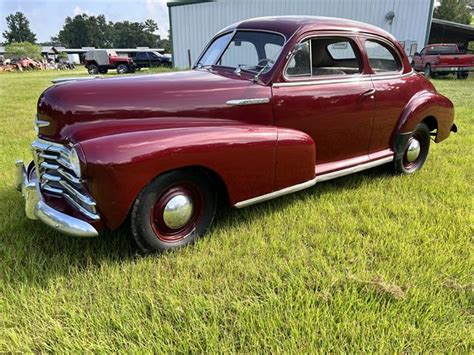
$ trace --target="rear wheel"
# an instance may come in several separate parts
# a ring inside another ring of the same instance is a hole
[[[395,160],[395,171],[402,174],[411,174],[421,169],[425,162],[429,153],[430,139],[430,131],[428,127],[425,123],[419,123],[410,136],[404,149],[403,155],[396,159]]]
[[[119,74],[123,74],[127,73],[129,68],[128,67],[126,64],[119,64],[117,67],[117,73]]]
[[[430,64],[426,64],[425,68],[424,69],[424,73],[425,77],[430,78],[432,75],[431,66]]]
[[[93,64],[89,65],[88,64],[87,70],[88,68],[88,73],[92,75],[95,75],[99,73],[99,69],[97,65]]]
[[[144,252],[163,251],[176,249],[192,243],[198,238],[203,235],[213,221],[216,209],[216,194],[205,174],[195,174],[184,171],[172,171],[159,176],[143,189],[135,201],[132,211],[132,231],[135,240],[140,249]]]
[[[458,72],[457,74],[457,78],[461,80],[467,79],[469,75],[469,72],[465,71],[461,72]]]

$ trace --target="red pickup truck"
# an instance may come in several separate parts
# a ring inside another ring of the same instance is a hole
[[[469,72],[474,70],[474,55],[463,53],[456,44],[432,44],[427,46],[419,53],[415,53],[412,63],[413,68],[418,71],[423,71],[426,77],[437,75],[445,75],[453,73],[457,73],[458,79],[467,79]]]
[[[86,54],[84,62],[89,74],[95,75],[100,73],[101,74],[106,74],[109,69],[116,69],[118,74],[124,74],[130,72],[135,72],[136,66],[132,58],[126,57],[119,57],[115,52],[111,50],[99,49],[100,50],[95,49],[93,50],[89,50]]]

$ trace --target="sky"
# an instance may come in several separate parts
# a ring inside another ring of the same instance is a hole
[[[62,28],[66,17],[84,13],[88,15],[95,15],[104,14],[107,20],[115,22],[127,20],[134,22],[141,22],[149,18],[153,19],[158,25],[159,29],[158,33],[163,37],[168,37],[169,21],[168,15],[167,0],[63,0],[0,0],[0,44],[4,39],[1,35],[7,28],[5,17],[18,11],[23,12],[30,22],[30,28],[36,34],[38,42],[45,42],[50,40],[51,36],[55,36]]]

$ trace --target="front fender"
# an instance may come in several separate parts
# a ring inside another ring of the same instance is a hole
[[[454,110],[452,102],[444,96],[438,93],[430,91],[422,91],[412,97],[401,114],[395,131],[395,135],[412,132],[419,123],[428,117],[434,117],[437,122],[437,133],[435,142],[440,142],[449,136],[454,119]]]
[[[80,143],[87,162],[86,177],[89,188],[97,203],[98,209],[107,227],[114,229],[122,223],[138,193],[154,178],[164,172],[184,167],[197,166],[212,170],[223,180],[226,186],[231,204],[256,196],[272,192],[274,184],[274,173],[278,128],[269,126],[237,125],[232,126],[174,128],[169,129],[128,132],[100,137],[84,141]]]

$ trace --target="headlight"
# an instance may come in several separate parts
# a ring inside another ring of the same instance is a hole
[[[81,177],[80,162],[79,157],[75,148],[71,148],[70,152],[69,153],[69,161],[71,169],[73,170],[77,177]]]

